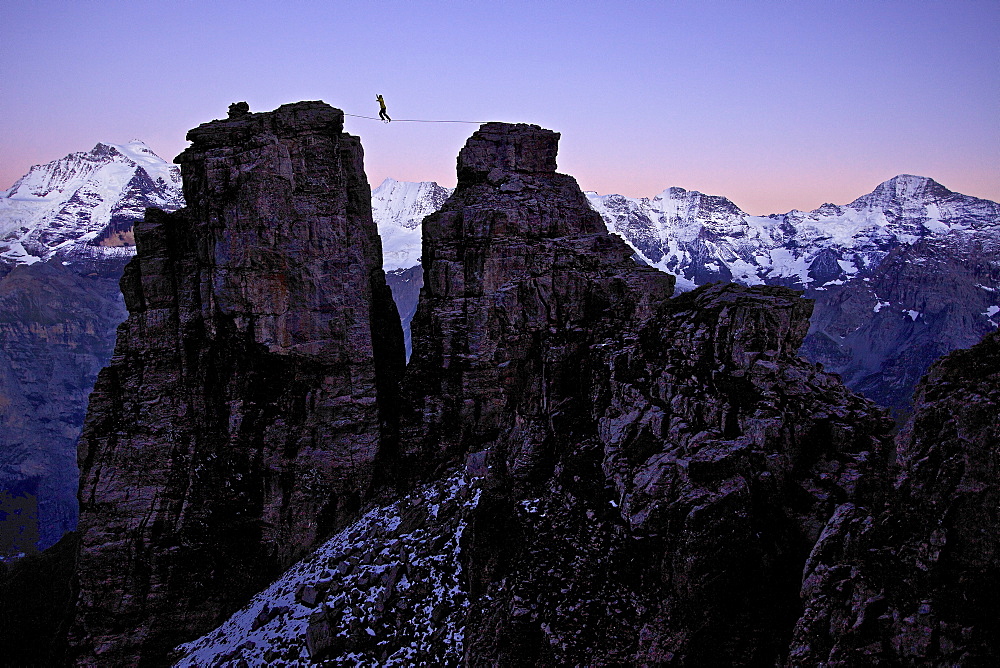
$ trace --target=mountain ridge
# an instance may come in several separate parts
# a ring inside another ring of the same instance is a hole
[[[936,245],[932,234],[887,248],[871,275],[845,282],[822,273],[848,270],[830,247],[815,254],[812,280],[842,304],[807,299],[787,286],[713,282],[674,296],[674,277],[638,261],[636,250],[611,232],[571,176],[555,172],[559,134],[533,125],[488,123],[473,133],[458,156],[458,188],[421,226],[423,283],[413,329],[414,360],[403,366],[402,332],[385,282],[359,139],[343,133],[343,112],[320,102],[301,102],[260,114],[234,103],[229,118],[192,129],[193,146],[181,156],[187,207],[169,214],[152,208],[135,228],[139,251],[120,282],[130,313],[92,395],[80,448],[80,530],[50,562],[25,560],[23,585],[64,567],[75,549],[75,611],[67,642],[75,663],[305,664],[410,665],[423,661],[477,665],[781,665],[995,659],[993,581],[1000,570],[986,526],[994,526],[996,333],[925,378],[914,417],[896,440],[887,413],[797,352],[815,329],[809,317],[820,304],[837,328],[858,314],[894,317],[915,333],[954,328],[970,312],[954,307],[956,289],[989,293],[997,258],[986,238]],[[883,217],[929,230],[925,209],[890,206],[898,195],[928,190],[928,183],[903,179],[877,194]],[[921,296],[927,303],[872,307],[853,286],[870,284],[880,298],[895,290]],[[700,242],[707,270],[724,239],[702,224],[687,241]],[[721,213],[718,229],[734,229],[733,210],[720,198],[705,206]],[[828,206],[850,238],[856,210]],[[69,265],[36,262],[11,273]],[[743,243],[741,261],[757,260],[752,246]],[[962,493],[959,507],[941,502]]]
[[[608,229],[625,239],[642,261],[675,276],[679,290],[721,280],[791,286],[817,302],[801,354],[841,375],[850,386],[891,409],[900,422],[905,419],[916,382],[934,359],[955,349],[971,346],[1000,323],[1000,270],[995,262],[1000,241],[1000,204],[954,192],[928,177],[899,174],[845,205],[825,204],[809,212],[748,216],[728,198],[672,187],[649,199],[586,193],[589,205],[601,214]],[[63,380],[73,387],[89,385],[111,353],[115,324],[125,316],[115,281],[135,251],[132,228],[149,204],[170,210],[183,202],[176,169],[136,140],[124,145],[105,143],[34,168],[0,196],[0,229],[8,231],[0,245],[0,278],[14,266],[59,262],[85,282],[70,292],[94,308],[107,310],[97,328],[111,338],[93,349],[97,359],[81,367],[83,377]],[[420,221],[438,209],[452,191],[433,182],[402,182],[389,178],[371,191],[372,210],[383,245],[383,265],[402,321],[407,355],[411,347],[410,324],[423,280]],[[13,446],[1,464],[21,470],[10,453],[32,448],[21,442],[31,432],[47,433],[48,427],[24,425],[22,394],[45,398],[49,386],[32,368],[77,369],[79,346],[70,340],[60,344],[44,323],[9,329],[5,345],[12,355],[44,364],[9,363],[12,379],[6,391],[16,394],[2,423],[20,426],[7,432]],[[19,276],[9,301],[21,319],[41,310],[74,314],[80,307],[66,302],[53,309],[51,294],[42,284],[52,272],[35,271]],[[72,526],[74,493],[62,483],[58,530]],[[81,425],[66,424],[66,444],[74,441]],[[43,545],[50,545],[59,535],[43,527]],[[18,473],[9,479],[10,490],[24,487]]]
[[[161,159],[138,139],[126,144],[98,143],[91,151],[72,153],[60,159],[33,167],[7,190],[0,193],[0,265],[27,264],[51,259],[58,251],[70,256],[82,246],[110,249],[102,252],[112,255],[119,254],[113,247],[132,244],[119,232],[125,232],[133,222],[142,218],[146,207],[174,210],[183,204],[179,169]]]

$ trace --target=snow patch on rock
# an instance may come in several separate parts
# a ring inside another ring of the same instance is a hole
[[[425,665],[458,665],[462,660],[466,610],[469,605],[460,561],[461,539],[480,494],[474,480],[462,472],[422,488],[390,506],[375,508],[322,545],[215,630],[177,648],[179,667],[226,665],[293,665],[414,666],[420,661],[433,661]]]

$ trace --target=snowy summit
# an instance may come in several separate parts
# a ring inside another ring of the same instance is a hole
[[[143,218],[145,208],[150,206],[168,210],[179,208],[183,203],[179,169],[163,160],[141,141],[133,140],[126,144],[99,143],[89,152],[72,153],[61,159],[33,167],[7,191],[0,191],[0,260],[5,264],[29,264],[50,258],[57,252],[72,255],[74,251],[102,249],[111,254],[132,253],[131,228],[134,221]]]
[[[401,182],[387,177],[372,193],[372,212],[382,240],[383,252],[383,267],[385,271],[409,268],[420,264],[421,238],[421,222],[424,217],[438,210],[452,191],[433,182]]]

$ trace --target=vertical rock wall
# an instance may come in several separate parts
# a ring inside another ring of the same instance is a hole
[[[205,124],[189,132],[190,147],[180,155],[187,208],[168,215],[151,209],[135,230],[138,256],[127,268],[121,284],[130,316],[120,329],[113,363],[98,376],[79,449],[81,503],[78,612],[70,639],[80,661],[115,665],[164,662],[174,644],[212,627],[266,583],[355,514],[372,481],[374,459],[383,439],[394,438],[393,420],[387,410],[404,363],[399,319],[381,269],[381,249],[371,210],[359,139],[343,133],[343,113],[320,102],[303,102],[252,115],[234,105],[229,119]]]
[[[414,351],[407,373],[406,468],[410,473],[447,463],[487,448],[519,480],[543,473],[547,458],[542,451],[554,437],[551,414],[571,410],[588,414],[580,381],[587,372],[590,345],[598,336],[649,309],[652,302],[672,293],[673,277],[636,264],[621,239],[609,235],[599,214],[593,211],[573,178],[555,172],[558,134],[532,125],[491,123],[474,133],[458,157],[458,188],[442,208],[423,222],[424,285],[412,324]]]

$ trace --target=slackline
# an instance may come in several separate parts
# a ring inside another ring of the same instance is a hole
[[[394,119],[389,122],[413,122],[436,123],[455,123],[478,124],[493,122],[496,121],[476,121],[454,120],[437,120],[415,119]],[[345,113],[344,115],[359,118],[382,121],[380,118]]]

